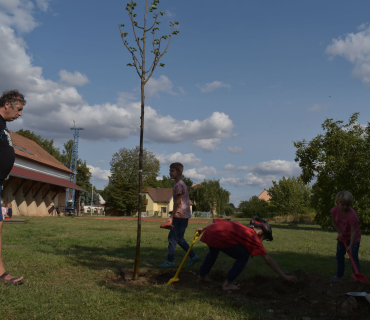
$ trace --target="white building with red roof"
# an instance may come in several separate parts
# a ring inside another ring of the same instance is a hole
[[[66,194],[66,188],[71,188],[76,190],[76,198],[79,199],[79,193],[83,189],[70,181],[70,176],[73,172],[48,153],[40,146],[35,142],[11,131],[11,135],[15,152],[15,162],[8,179],[4,181],[1,199],[6,205],[12,203],[13,215],[47,216],[55,214],[55,209],[57,206],[62,214],[65,210]]]

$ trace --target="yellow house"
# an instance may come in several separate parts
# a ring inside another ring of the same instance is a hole
[[[169,218],[169,212],[173,210],[174,201],[173,200],[173,188],[147,188],[147,192],[145,193],[146,197],[146,213],[149,217],[153,216],[165,218]],[[192,202],[190,206],[192,212]]]

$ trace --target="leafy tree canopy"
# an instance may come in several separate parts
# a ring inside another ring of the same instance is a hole
[[[220,184],[219,180],[205,180],[195,188],[194,193],[194,197],[196,205],[196,209],[200,211],[208,211],[213,214],[216,210],[219,215],[225,213],[225,208],[229,202],[230,192],[222,188]]]
[[[310,201],[311,189],[301,178],[292,177],[287,179],[285,177],[277,182],[272,180],[273,185],[268,191],[271,197],[270,202],[276,214],[283,215],[293,215],[295,221],[298,221],[298,215],[305,212],[310,205]]]
[[[235,210],[235,208],[229,205],[226,206],[224,211],[226,216],[230,216],[234,214]]]
[[[326,119],[322,125],[325,134],[320,134],[308,142],[305,140],[295,142],[294,145],[297,148],[295,161],[299,162],[299,165],[302,169],[302,180],[306,183],[316,180],[312,188],[312,203],[317,213],[315,221],[325,228],[331,226],[331,220],[330,209],[336,205],[335,198],[338,191],[345,190],[350,191],[354,197],[353,207],[356,211],[359,217],[362,228],[370,230],[370,199],[369,195],[370,185],[370,173],[369,169],[370,157],[370,124],[363,126],[357,122],[359,113],[353,113],[346,124],[342,121],[335,121],[332,119]]]
[[[267,201],[260,199],[256,196],[252,196],[248,201],[241,201],[239,205],[239,209],[240,209],[242,213],[241,216],[245,217],[249,217],[251,218],[257,216],[263,218],[267,218],[271,216],[271,212],[269,203]]]
[[[174,184],[175,184],[175,180],[172,179],[168,176],[163,175],[161,180],[156,180],[150,183],[150,187],[161,188],[173,188]],[[190,178],[186,178],[183,174],[181,178],[186,185],[189,191],[192,187],[193,189],[193,182]]]
[[[117,209],[128,213],[135,212],[137,207],[138,191],[139,155],[140,150],[138,147],[131,149],[122,148],[114,154],[110,163],[111,167],[110,171],[111,173],[106,191],[107,199],[111,206]],[[155,157],[153,153],[144,149],[143,152],[143,167],[142,171],[143,183],[144,188],[153,186],[154,181],[155,182],[160,170],[160,165],[159,160]]]

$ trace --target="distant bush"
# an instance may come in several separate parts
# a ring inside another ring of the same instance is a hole
[[[202,212],[198,211],[194,211],[196,212],[193,212],[193,216],[196,217],[201,217],[202,216]]]
[[[274,214],[273,210],[272,210],[270,205],[267,201],[259,199],[257,196],[253,196],[247,201],[242,201],[239,205],[239,211],[236,215],[241,218],[244,217],[252,217],[257,216],[263,218],[271,218]]]

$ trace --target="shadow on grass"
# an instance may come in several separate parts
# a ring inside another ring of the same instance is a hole
[[[56,248],[53,254],[65,256],[68,262],[76,266],[82,266],[96,270],[128,270],[133,268],[136,249],[134,246],[127,246],[120,248],[107,248],[87,246],[72,245],[66,249],[62,250]],[[272,255],[273,259],[281,266],[287,265],[294,266],[295,269],[300,269],[306,272],[321,271],[327,273],[330,269],[334,275],[336,266],[335,257],[335,252],[329,256],[325,256],[306,253],[297,253],[276,251]],[[156,248],[146,247],[142,247],[140,254],[140,266],[145,269],[162,270],[157,266],[166,259],[166,249],[161,250]],[[224,269],[232,266],[235,260],[221,253],[218,264],[220,266],[221,259]],[[197,252],[201,258],[199,263],[195,266],[188,268],[184,267],[184,270],[188,269],[197,272],[208,251],[202,251],[198,250]],[[176,254],[177,262],[172,270],[176,271],[186,252],[177,249]],[[362,270],[365,272],[370,269],[370,261],[360,261]],[[346,255],[346,272],[350,275],[350,262]],[[217,270],[217,262],[214,269]],[[159,259],[163,256],[163,261]],[[370,278],[370,275],[364,274]]]
[[[336,231],[332,229],[330,229],[322,228],[316,225],[305,225],[292,223],[288,223],[280,224],[270,223],[272,229],[278,228],[276,229],[300,230],[311,231],[330,232],[335,233]]]

